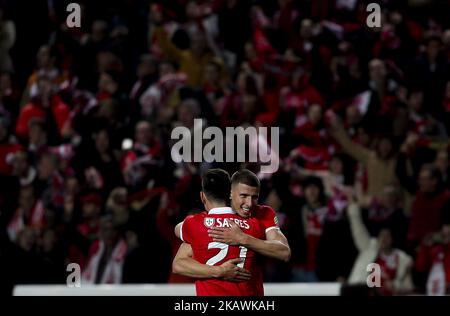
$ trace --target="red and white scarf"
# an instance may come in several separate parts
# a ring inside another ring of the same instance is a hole
[[[124,240],[121,238],[114,248],[111,256],[108,260],[102,276],[100,280],[100,284],[120,284],[122,279],[122,270],[126,255],[127,251],[127,246]],[[100,241],[95,242],[92,247],[93,251],[86,267],[82,275],[82,284],[95,284],[96,277],[100,260],[102,256],[105,249],[104,241],[98,240]]]
[[[446,275],[444,265],[444,253],[440,252],[435,258],[431,269],[429,274],[426,286],[427,290],[427,296],[441,296],[445,295],[446,291]]]
[[[9,237],[11,241],[15,241],[19,233],[27,226],[34,228],[40,228],[44,225],[45,221],[44,212],[44,207],[42,201],[38,200],[35,204],[28,218],[24,218],[23,209],[21,208],[17,208],[12,219],[10,221],[7,227],[7,232]]]

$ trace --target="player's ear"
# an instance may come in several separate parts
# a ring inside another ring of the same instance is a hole
[[[204,194],[203,191],[200,191],[200,198],[202,203],[205,204],[206,203],[206,199]]]

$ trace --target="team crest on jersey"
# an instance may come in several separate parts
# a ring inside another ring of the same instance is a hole
[[[204,225],[209,228],[209,227],[213,227],[215,223],[215,219],[210,217],[206,217],[205,219],[204,217]]]

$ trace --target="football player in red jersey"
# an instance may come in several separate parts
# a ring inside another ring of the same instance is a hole
[[[257,205],[260,184],[258,179],[254,173],[244,169],[237,172],[232,176],[231,200],[232,208],[240,217],[240,219],[228,221],[227,225],[220,224],[216,225],[211,225],[208,230],[209,237],[211,237],[213,242],[232,247],[238,247],[241,249],[248,249],[246,254],[253,257],[255,252],[285,261],[288,261],[290,257],[290,249],[287,240],[278,227],[275,211],[267,206]],[[193,277],[208,277],[212,278],[216,277],[209,266],[198,260],[197,261],[190,244],[183,243],[178,252],[173,263],[173,269],[175,273],[186,275]],[[263,295],[263,277],[261,267],[256,264],[244,265],[252,271],[252,278],[247,283],[252,290],[254,294],[244,293],[235,293],[230,295]],[[245,224],[249,221],[254,222],[258,222],[260,227],[259,236],[248,232]],[[176,229],[177,236],[181,236],[183,240],[189,242],[183,235],[183,225],[181,222]],[[244,272],[234,270],[237,275],[242,274]]]
[[[205,207],[206,211],[195,215],[188,216],[179,227],[180,238],[191,245],[193,259],[208,266],[215,266],[231,259],[239,259],[235,261],[237,271],[235,276],[237,280],[243,282],[233,282],[226,280],[220,280],[213,278],[203,279],[199,279],[195,282],[196,286],[197,295],[202,296],[208,295],[221,296],[225,296],[252,295],[250,296],[263,295],[251,280],[246,280],[249,276],[248,272],[238,269],[253,270],[255,256],[254,252],[244,247],[232,246],[219,242],[214,242],[208,233],[209,229],[213,227],[230,227],[232,222],[237,223],[247,234],[257,237],[264,237],[264,229],[256,219],[243,219],[238,215],[227,205],[231,186],[229,176],[225,171],[218,169],[211,169],[204,174],[202,178],[202,190],[200,194],[201,199]]]

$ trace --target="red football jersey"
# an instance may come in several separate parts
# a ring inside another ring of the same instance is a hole
[[[251,217],[257,219],[261,224],[265,231],[264,232],[266,233],[271,230],[274,229],[279,229],[278,222],[275,211],[269,206],[265,205],[257,205],[253,211],[252,212]]]
[[[184,220],[180,232],[180,238],[184,241],[190,244],[193,250],[193,258],[202,264],[219,265],[231,259],[238,258],[245,258],[244,262],[238,265],[252,272],[252,277],[249,281],[243,282],[233,282],[216,279],[197,280],[195,283],[198,296],[264,296],[262,270],[257,261],[255,252],[242,246],[230,246],[223,243],[215,242],[208,235],[208,229],[213,226],[218,227],[229,227],[229,221],[233,221],[241,228],[243,232],[256,238],[265,239],[265,235],[266,231],[277,227],[275,213],[270,207],[258,206],[255,211],[252,217],[245,219],[239,216],[228,207],[215,208],[207,212],[189,216]]]
[[[278,222],[275,211],[271,207],[264,205],[257,205],[252,211],[251,218],[257,220],[264,231],[262,239],[266,239],[266,233],[274,229],[279,229]],[[252,276],[252,280],[259,280],[256,285],[260,288],[261,295],[264,295],[263,280],[263,274],[262,263],[260,263],[262,256],[258,254],[255,259],[255,263],[252,271],[251,272]]]

